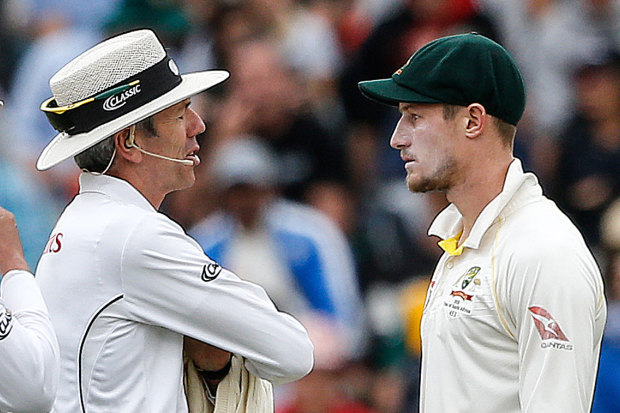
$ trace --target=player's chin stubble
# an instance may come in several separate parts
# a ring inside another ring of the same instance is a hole
[[[454,158],[450,158],[438,169],[430,176],[422,176],[419,180],[414,180],[407,177],[407,184],[410,191],[417,193],[424,193],[434,191],[441,191],[445,192],[451,188],[458,174],[457,172],[458,168],[456,160]]]

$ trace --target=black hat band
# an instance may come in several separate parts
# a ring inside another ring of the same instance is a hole
[[[177,68],[171,58],[166,56],[163,60],[143,71],[116,84],[105,90],[72,105],[67,106],[66,111],[58,107],[54,98],[44,102],[41,108],[45,113],[51,125],[58,131],[73,135],[88,132],[102,125],[120,117],[148,103],[176,87],[182,80]]]

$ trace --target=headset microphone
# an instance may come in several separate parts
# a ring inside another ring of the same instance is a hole
[[[162,155],[153,153],[145,150],[138,146],[134,141],[135,137],[134,138],[135,126],[130,127],[130,136],[126,139],[125,144],[125,148],[135,148],[139,151],[149,156],[150,156],[182,164],[186,166],[193,166],[194,164],[193,160],[172,158],[167,156]]]

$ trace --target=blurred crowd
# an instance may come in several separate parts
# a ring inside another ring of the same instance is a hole
[[[48,79],[64,64],[105,37],[138,27],[150,27],[159,35],[182,72],[215,68],[230,70],[231,80],[210,92],[194,98],[192,103],[207,123],[207,131],[199,137],[201,159],[195,187],[168,196],[162,209],[198,240],[208,254],[243,277],[263,285],[278,307],[303,319],[316,346],[316,369],[303,381],[276,390],[276,410],[280,413],[394,413],[418,411],[419,323],[427,284],[441,249],[425,234],[431,220],[447,203],[442,193],[410,194],[403,181],[405,173],[398,153],[387,144],[399,112],[366,101],[357,90],[357,81],[388,77],[422,45],[444,35],[477,31],[503,44],[519,63],[527,86],[527,108],[516,137],[515,152],[526,168],[538,174],[545,192],[576,222],[597,259],[607,285],[609,319],[603,345],[594,412],[620,412],[620,252],[620,0],[36,0],[4,0],[0,2],[0,97],[6,104],[0,115],[0,205],[15,213],[29,263],[34,269],[58,214],[76,192],[79,170],[69,161],[53,171],[37,172],[33,162],[55,134],[38,107],[50,94]]]

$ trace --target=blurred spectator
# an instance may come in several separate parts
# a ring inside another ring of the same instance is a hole
[[[575,90],[577,97],[577,111],[573,116],[560,138],[558,171],[555,183],[556,197],[557,201],[573,219],[581,230],[592,249],[600,245],[599,224],[601,215],[611,202],[620,196],[620,55],[613,53],[598,60],[593,60],[579,69],[575,77]]]
[[[74,27],[84,30],[97,30],[101,28],[102,22],[106,20],[110,14],[114,12],[122,0],[90,0],[86,1],[82,0],[19,0],[28,11],[31,17],[33,23],[42,19],[53,21],[62,20],[68,26]]]
[[[262,286],[267,292],[280,310],[299,316],[308,311],[321,312],[333,318],[346,338],[348,356],[360,356],[364,348],[364,317],[352,254],[344,236],[332,222],[315,209],[285,200],[278,195],[279,165],[266,145],[257,138],[241,137],[227,143],[217,151],[212,161],[214,179],[222,190],[220,209],[189,231],[210,257],[241,276]]]
[[[354,192],[349,188],[337,183],[331,182],[316,183],[306,194],[305,200],[308,204],[318,209],[329,217],[349,239],[355,236],[357,221],[356,201]]]
[[[244,135],[256,135],[265,139],[274,153],[282,173],[280,185],[286,197],[296,200],[303,200],[308,190],[319,181],[345,182],[346,176],[346,167],[344,159],[344,142],[331,134],[320,124],[308,109],[306,92],[301,82],[282,57],[275,42],[269,37],[244,41],[234,46],[230,52],[226,67],[234,68],[234,74],[228,84],[228,93],[219,107],[218,114],[214,117],[210,136],[218,140],[224,140],[231,136]]]
[[[182,46],[190,30],[190,21],[183,8],[183,1],[179,0],[117,0],[120,2],[114,13],[110,14],[105,22],[105,29],[109,36],[140,28],[148,27],[156,32],[162,43],[173,50],[171,54],[174,59],[178,51]],[[202,66],[199,70],[205,70]]]
[[[608,312],[607,324],[603,338],[596,389],[593,404],[592,413],[614,413],[620,411],[620,399],[618,395],[620,391],[620,197],[607,210],[602,221],[601,228],[606,261],[604,272],[607,284]]]
[[[421,322],[422,314],[424,309],[426,294],[429,284],[429,278],[423,277],[419,277],[406,284],[402,291],[400,302],[404,325],[406,348],[410,357],[409,359],[412,366],[407,370],[412,373],[407,377],[407,394],[405,405],[409,407],[411,411],[417,411],[419,407],[421,347]]]
[[[31,174],[20,165],[16,165],[9,159],[0,154],[0,205],[14,214],[22,240],[24,254],[30,268],[35,268],[48,239],[50,233],[60,212],[59,206],[52,198],[46,189],[42,187],[39,182],[33,179]]]
[[[36,268],[38,260],[47,242],[49,235],[60,212],[60,205],[55,203],[49,191],[38,182],[27,168],[9,155],[7,151],[11,146],[18,145],[6,132],[6,126],[8,119],[2,105],[0,105],[0,206],[8,210],[14,214],[19,231],[22,235],[22,244],[25,256],[30,268]]]
[[[620,48],[620,2],[616,0],[478,0],[478,3],[485,12],[492,17],[500,34],[502,43],[511,53],[517,61],[527,86],[527,112],[534,122],[533,128],[550,137],[554,137],[569,119],[574,108],[574,99],[571,75],[578,66],[599,56],[609,47]]]
[[[373,413],[372,409],[361,401],[355,399],[348,393],[347,382],[347,371],[349,362],[346,339],[337,325],[330,319],[320,314],[310,313],[303,316],[300,320],[306,329],[314,345],[314,351],[315,363],[313,371],[307,376],[292,385],[292,389],[288,399],[283,406],[276,405],[276,413]]]
[[[436,214],[448,204],[443,193],[414,194],[409,193],[401,178],[381,186],[374,197],[367,201],[367,209],[360,213],[358,231],[355,236],[356,248],[359,261],[360,275],[364,289],[370,289],[376,283],[386,283],[399,284],[415,277],[429,277],[441,253],[441,249],[437,245],[437,239],[428,237],[426,232]]]
[[[7,101],[7,116],[12,120],[7,124],[8,136],[19,136],[20,145],[11,145],[6,148],[7,154],[26,166],[25,171],[40,180],[47,186],[60,203],[64,203],[77,192],[77,179],[78,169],[71,163],[66,163],[56,171],[35,174],[34,165],[36,158],[45,145],[55,136],[56,132],[50,125],[39,108],[42,102],[50,97],[48,81],[65,63],[96,43],[103,36],[95,23],[113,9],[114,1],[106,5],[100,1],[86,2],[68,0],[57,2],[37,0],[30,3],[32,8],[28,10],[30,27],[33,39],[15,69],[15,74]],[[84,6],[88,7],[92,6],[92,10],[81,19],[74,12],[84,10]],[[84,21],[93,23],[88,26]]]
[[[52,75],[61,68],[63,64],[72,59],[88,48],[94,45],[100,38],[100,33],[75,27],[69,26],[66,21],[52,17],[40,16],[40,20],[36,23],[41,30],[36,38],[31,44],[17,67],[14,81],[12,85],[7,108],[10,112],[13,121],[10,126],[18,129],[13,132],[19,134],[22,144],[17,149],[24,151],[22,155],[34,160],[42,149],[57,133],[49,124],[45,116],[39,109],[42,102],[50,97],[48,82]]]
[[[16,64],[20,58],[24,48],[26,47],[28,39],[27,28],[27,10],[24,4],[14,1],[8,1],[0,2],[0,55],[3,57],[0,60],[0,96],[6,99],[6,91],[10,88]]]
[[[191,72],[215,68],[217,67],[217,61],[215,53],[215,44],[216,22],[221,17],[216,14],[218,2],[213,1],[191,0],[184,0],[184,8],[190,27],[179,53],[177,64],[181,70]]]

